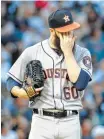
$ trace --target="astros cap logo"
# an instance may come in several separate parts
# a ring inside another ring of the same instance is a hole
[[[65,20],[65,23],[69,21],[70,21],[69,16],[65,15],[63,19]]]

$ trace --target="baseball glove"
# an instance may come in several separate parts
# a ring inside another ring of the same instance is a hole
[[[40,91],[35,91],[38,90],[42,90],[42,89],[44,85],[44,76],[42,68],[42,65],[40,61],[38,60],[34,60],[32,61],[31,61],[27,64],[24,76],[23,88],[24,88],[27,94],[30,99],[31,100],[40,95]]]

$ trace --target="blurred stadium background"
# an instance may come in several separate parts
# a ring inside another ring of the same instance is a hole
[[[82,130],[82,139],[104,139],[104,1],[94,1],[92,2],[84,1],[31,1],[21,2],[23,1],[2,1],[1,4],[1,92],[2,90],[1,97],[1,139],[28,139],[28,134],[29,134],[32,112],[28,107],[27,109],[28,101],[21,99],[12,99],[9,92],[7,92],[6,87],[6,78],[7,78],[6,74],[12,65],[16,60],[25,48],[37,43],[38,42],[48,38],[49,34],[47,18],[51,12],[59,8],[69,8],[72,12],[74,19],[81,24],[81,29],[75,32],[78,37],[77,43],[84,47],[88,48],[91,53],[92,57],[93,65],[93,81],[89,85],[85,92],[85,94],[82,100],[84,108],[80,113],[80,118]]]

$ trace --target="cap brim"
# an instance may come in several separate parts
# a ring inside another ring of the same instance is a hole
[[[64,26],[65,27],[56,28],[55,27],[56,31],[61,32],[67,32],[80,28],[80,24],[76,22],[73,22],[72,24]]]

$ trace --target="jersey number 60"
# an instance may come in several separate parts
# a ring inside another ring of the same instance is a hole
[[[73,86],[74,87],[69,88],[71,87],[64,87],[64,95],[66,99],[72,99],[70,98],[77,99],[79,97],[77,89]]]

